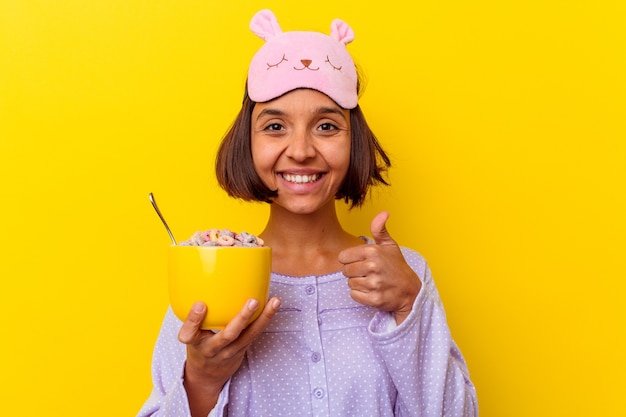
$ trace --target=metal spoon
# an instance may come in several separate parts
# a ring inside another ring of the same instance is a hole
[[[161,220],[167,231],[171,240],[173,245],[177,245],[177,243],[170,229],[167,224],[158,207],[154,198],[153,193],[149,193],[149,199],[157,214]]]

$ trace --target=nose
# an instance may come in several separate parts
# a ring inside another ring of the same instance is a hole
[[[308,68],[309,66],[312,62],[312,60],[308,59],[302,59],[301,62],[304,66]]]
[[[302,162],[307,160],[307,159],[315,157],[316,153],[316,150],[311,137],[307,133],[301,132],[292,135],[289,141],[287,148],[285,152],[286,156],[298,162]]]

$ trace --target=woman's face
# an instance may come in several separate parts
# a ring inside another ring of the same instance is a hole
[[[272,189],[278,190],[278,195],[273,202],[292,212],[302,214],[311,213],[322,207],[334,202],[335,196],[346,175],[350,161],[350,149],[351,139],[349,110],[342,109],[332,100],[324,94],[311,89],[297,89],[269,102],[256,104],[252,113],[251,128],[252,155],[255,169],[265,184]]]

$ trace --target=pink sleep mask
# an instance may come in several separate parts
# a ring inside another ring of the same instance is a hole
[[[338,19],[332,20],[330,36],[317,32],[293,31],[286,32],[282,31],[274,14],[268,10],[262,10],[255,14],[250,23],[250,29],[257,35],[266,41],[253,57],[248,72],[248,94],[251,100],[258,102],[269,101],[295,89],[306,88],[317,90],[327,95],[343,108],[350,109],[357,107],[357,77],[355,65],[345,46],[354,39],[354,32],[346,23]]]

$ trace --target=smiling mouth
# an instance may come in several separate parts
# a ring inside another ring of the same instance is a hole
[[[312,183],[318,181],[322,176],[322,174],[312,174],[308,175],[294,174],[290,174],[284,173],[281,174],[282,178],[288,182],[292,183],[301,184]]]

